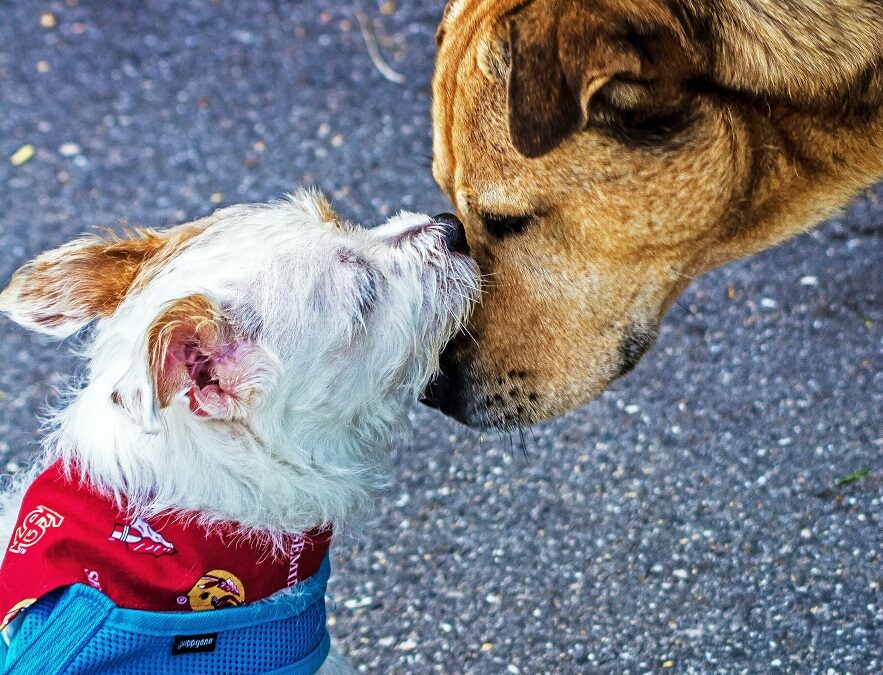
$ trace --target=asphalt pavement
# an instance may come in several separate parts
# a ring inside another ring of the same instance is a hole
[[[883,665],[883,186],[877,186],[814,232],[700,278],[669,313],[658,343],[634,372],[593,403],[517,438],[478,435],[428,410],[415,411],[415,444],[394,457],[396,481],[360,533],[349,533],[336,547],[334,634],[359,669],[373,673],[880,673]],[[0,5],[0,280],[32,256],[95,225],[178,223],[207,213],[219,205],[272,198],[304,182],[322,187],[344,215],[371,224],[400,208],[436,212],[449,208],[430,176],[429,85],[441,2],[182,1],[18,0]],[[38,415],[77,366],[68,349],[0,320],[0,467],[14,468],[37,450]],[[387,80],[370,59],[356,15],[367,15],[380,54],[404,82]]]

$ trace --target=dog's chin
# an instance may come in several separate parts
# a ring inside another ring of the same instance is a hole
[[[546,418],[520,401],[504,401],[500,395],[484,388],[481,383],[463,377],[456,371],[440,371],[425,389],[420,399],[421,403],[468,427],[479,431],[494,432],[503,432],[532,425]]]
[[[470,325],[453,337],[439,357],[439,373],[423,392],[421,402],[468,426],[483,430],[504,430],[528,426],[556,417],[596,398],[616,380],[632,371],[653,345],[658,334],[658,322],[651,318],[631,321],[621,332],[584,337],[580,343],[572,334],[568,340],[555,340],[555,336],[518,335],[515,339],[494,329],[493,323],[480,325],[481,335]],[[517,352],[511,347],[522,340]],[[558,361],[569,364],[563,368]]]
[[[607,360],[600,354],[593,373],[550,373],[497,363],[492,366],[474,355],[475,344],[467,334],[458,334],[441,354],[439,371],[423,392],[420,402],[471,428],[483,431],[507,431],[531,426],[558,416],[579,407],[600,395],[611,383],[631,370],[637,363],[639,356],[636,351],[629,354],[629,359],[623,361],[621,353],[612,353]]]
[[[501,394],[499,388],[483,380],[473,379],[457,371],[443,371],[436,375],[423,392],[420,402],[429,407],[438,410],[448,417],[472,429],[487,432],[506,432],[531,426],[557,416],[584,403],[593,398],[608,386],[609,382],[599,383],[594,391],[573,400],[563,399],[558,393],[548,398],[533,395],[521,397]],[[506,378],[496,378],[495,382]]]

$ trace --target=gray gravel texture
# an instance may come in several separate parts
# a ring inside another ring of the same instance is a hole
[[[631,375],[583,409],[527,432],[525,440],[479,436],[425,409],[415,412],[416,444],[395,456],[396,485],[380,501],[369,526],[337,545],[335,635],[361,671],[376,673],[646,673],[870,673],[883,671],[883,264],[883,186],[878,186],[814,232],[697,280],[666,319],[658,344]],[[345,215],[370,223],[399,208],[439,211],[447,208],[430,175],[429,85],[441,2],[352,2],[20,0],[0,6],[0,279],[26,259],[94,225],[174,223],[206,214],[217,205],[272,198],[302,181],[323,187]],[[76,366],[67,349],[2,321],[0,325],[0,450],[5,462],[20,461],[36,450],[37,415]],[[361,9],[373,19],[381,53],[407,79],[402,86],[383,79],[370,60],[354,13]],[[27,142],[37,149],[32,159],[15,167],[8,158]],[[840,487],[837,479],[866,469],[867,476]]]

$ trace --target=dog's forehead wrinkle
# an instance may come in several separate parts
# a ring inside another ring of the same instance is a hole
[[[484,185],[477,190],[477,196],[473,205],[482,214],[500,215],[504,216],[526,214],[530,213],[535,209],[523,191],[516,191],[498,184]]]

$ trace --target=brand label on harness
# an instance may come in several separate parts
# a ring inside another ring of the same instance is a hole
[[[175,636],[171,654],[174,656],[185,654],[207,652],[213,652],[215,649],[217,634],[188,635],[184,636]]]

